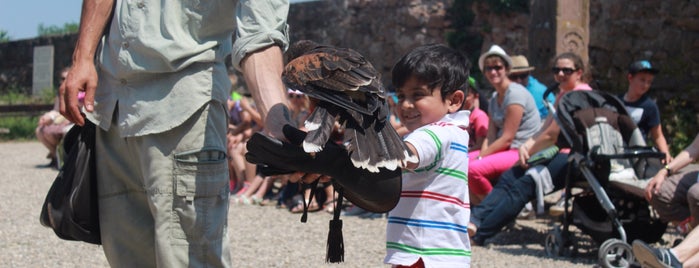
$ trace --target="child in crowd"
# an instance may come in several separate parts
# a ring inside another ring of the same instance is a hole
[[[629,84],[627,92],[619,96],[623,102],[630,116],[640,129],[644,137],[651,137],[654,145],[660,152],[664,152],[666,155],[665,163],[669,163],[672,159],[667,142],[663,134],[661,125],[659,109],[655,102],[647,95],[655,76],[659,71],[653,67],[649,61],[645,60],[633,62],[629,67],[627,77]]]
[[[409,162],[405,168],[412,171],[403,173],[401,198],[396,207],[389,213],[387,229],[387,253],[384,261],[394,267],[470,267],[471,248],[467,228],[470,211],[467,174],[468,166],[467,150],[469,136],[466,130],[468,123],[468,111],[460,111],[464,98],[463,89],[467,88],[470,63],[461,53],[443,45],[427,45],[416,48],[402,57],[392,69],[393,83],[397,88],[398,103],[395,110],[402,123],[410,132],[404,139],[412,153],[417,156],[416,162]]]
[[[482,144],[486,137],[488,132],[489,119],[487,114],[477,106],[480,95],[477,88],[475,79],[469,76],[469,84],[462,110],[466,110],[470,111],[468,132],[469,134],[469,151],[478,150],[480,149]]]

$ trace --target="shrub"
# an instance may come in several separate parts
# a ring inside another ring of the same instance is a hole
[[[9,133],[4,133],[0,134],[0,140],[4,141],[11,140],[24,140],[35,139],[35,134],[34,132],[38,122],[38,116],[9,116],[7,117],[0,117],[0,129],[5,129],[9,130]]]

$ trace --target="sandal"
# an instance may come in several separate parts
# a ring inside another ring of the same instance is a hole
[[[318,211],[322,209],[316,202],[309,203],[307,200],[306,203],[309,204],[308,207],[307,212],[314,212]],[[303,202],[299,202],[296,206],[291,209],[291,213],[296,213],[294,214],[303,213],[304,211],[304,206]]]
[[[243,195],[241,196],[233,197],[232,199],[234,204],[250,205],[254,205],[259,204],[260,201],[255,197],[247,197]]]
[[[335,207],[336,204],[335,199],[330,199],[332,200],[326,201],[323,205],[324,208],[325,206],[325,211],[331,214],[334,213]]]

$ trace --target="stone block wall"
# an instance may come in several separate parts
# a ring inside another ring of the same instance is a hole
[[[695,103],[699,101],[699,2],[682,0],[652,1],[590,0],[590,21],[589,60],[593,77],[601,87],[617,92],[627,87],[624,73],[627,65],[634,59],[649,59],[662,70],[654,84],[652,93],[661,103],[675,96]],[[328,44],[353,48],[366,56],[382,74],[386,83],[390,82],[390,71],[394,62],[407,51],[419,45],[430,43],[445,43],[445,36],[450,27],[446,11],[455,0],[326,0],[291,5],[289,17],[292,41],[311,39]],[[475,1],[472,10],[476,16],[472,26],[483,36],[482,53],[493,44],[502,45],[509,53],[526,55],[537,69],[534,74],[545,82],[550,83],[552,79],[549,69],[550,59],[555,56],[555,10],[556,0],[530,0],[530,12],[498,14],[491,12],[484,1]],[[31,88],[31,75],[32,53],[34,46],[51,44],[55,45],[55,81],[61,67],[69,64],[76,35],[24,40],[0,44],[0,90],[10,84]]]
[[[77,40],[77,35],[72,35],[65,35],[36,38],[3,43],[0,43],[0,94],[4,93],[6,89],[19,87],[29,93],[31,92],[32,80],[33,51],[35,46],[54,45],[54,80],[56,89],[60,80],[60,72],[62,68],[71,64],[71,59],[74,47]]]

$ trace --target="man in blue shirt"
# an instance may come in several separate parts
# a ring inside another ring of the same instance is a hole
[[[548,116],[548,111],[544,103],[543,95],[547,88],[547,87],[538,81],[538,80],[529,74],[536,68],[530,66],[525,56],[521,55],[515,55],[511,57],[513,65],[509,75],[509,79],[524,86],[533,96],[542,121]],[[547,101],[551,103],[555,101],[553,94],[548,96]]]

